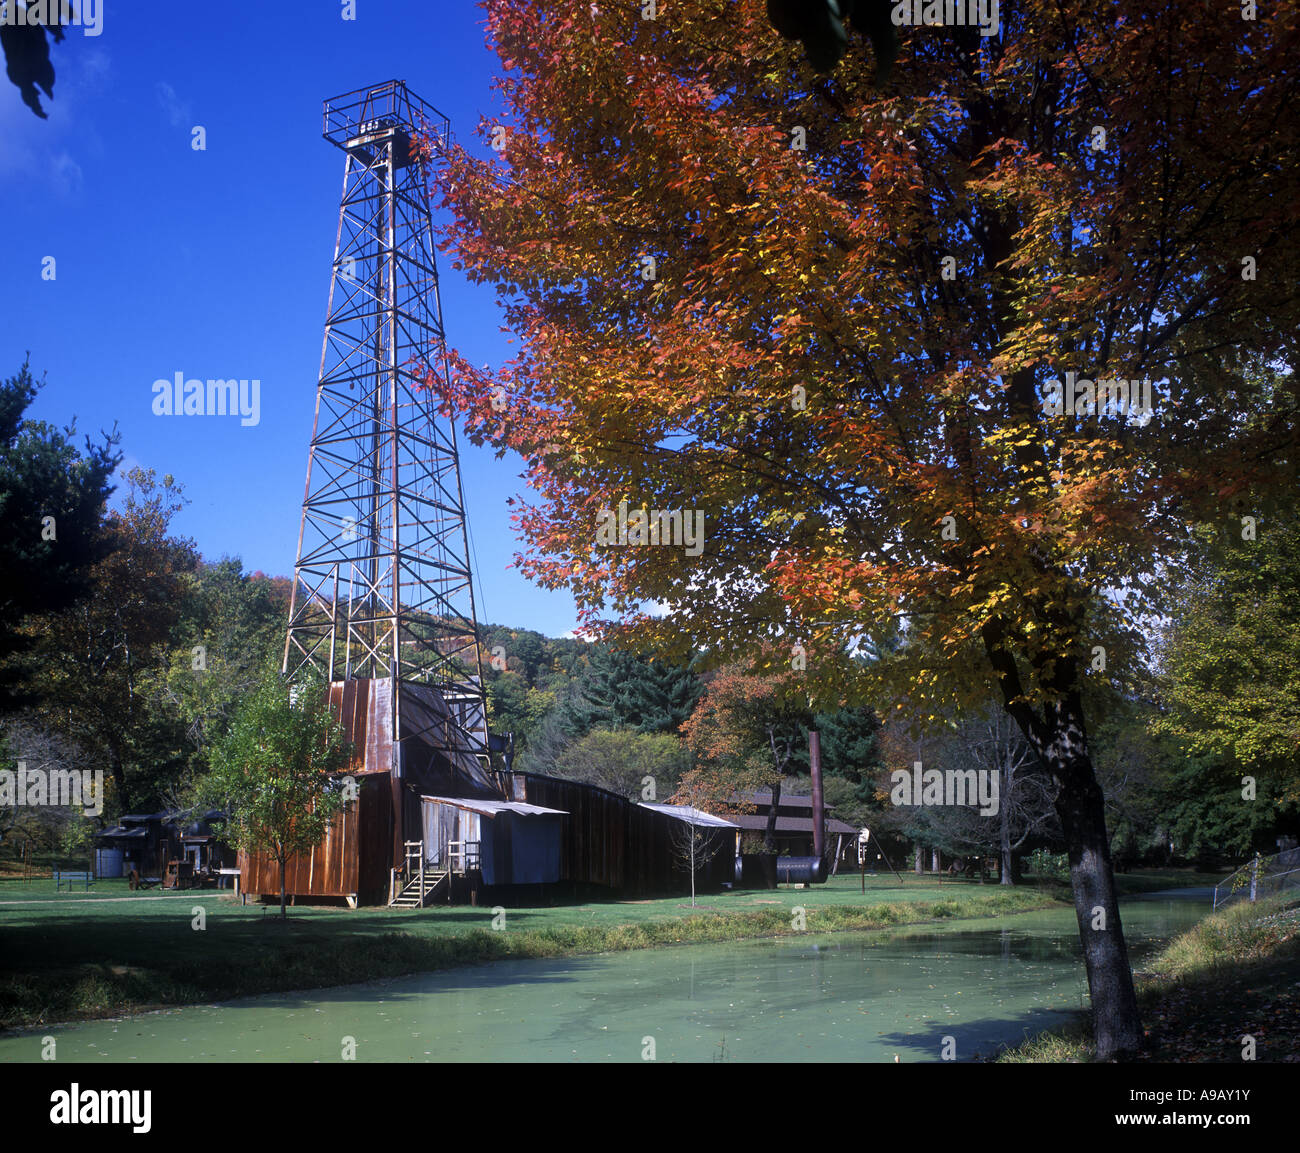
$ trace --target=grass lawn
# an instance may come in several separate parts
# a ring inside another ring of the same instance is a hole
[[[1257,902],[1240,901],[1223,908],[1171,942],[1146,970],[1135,974],[1146,1041],[1139,1062],[1237,1062],[1243,1060],[1243,1036],[1255,1038],[1255,1061],[1300,1062],[1300,895],[1294,894]],[[1075,1026],[1043,1034],[999,1055],[999,1062],[1086,1062],[1095,1055],[1087,1020],[1080,1020]]]

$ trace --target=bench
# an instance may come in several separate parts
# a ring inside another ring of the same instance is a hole
[[[232,877],[234,892],[236,896],[240,895],[239,887],[241,876],[241,870],[237,868],[229,868],[223,867],[216,870],[219,888],[226,888],[228,883]]]
[[[53,877],[56,882],[56,891],[60,890],[65,880],[69,891],[73,889],[74,883],[80,882],[87,892],[94,879],[92,872],[85,870],[74,871],[53,869]]]

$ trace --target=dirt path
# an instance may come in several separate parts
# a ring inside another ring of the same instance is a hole
[[[198,896],[234,896],[233,891],[225,892],[219,890],[174,892],[130,897],[117,897],[77,898],[71,897],[44,899],[0,900],[0,906],[31,906],[76,903],[98,904],[119,902],[148,901]]]

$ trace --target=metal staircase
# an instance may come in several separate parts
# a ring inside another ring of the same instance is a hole
[[[448,900],[450,896],[449,872],[445,869],[436,871],[425,869],[423,841],[405,842],[406,856],[405,866],[400,872],[394,869],[390,882],[390,907],[410,909],[426,907],[444,883],[448,885]],[[399,877],[405,879],[400,890],[397,884]]]

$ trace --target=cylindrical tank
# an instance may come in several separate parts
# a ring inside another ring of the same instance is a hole
[[[97,878],[121,878],[124,874],[124,868],[123,853],[121,849],[109,848],[97,848],[96,852],[95,873]]]
[[[820,884],[826,882],[826,872],[824,860],[816,856],[784,856],[778,858],[776,865],[778,883],[791,884]]]

